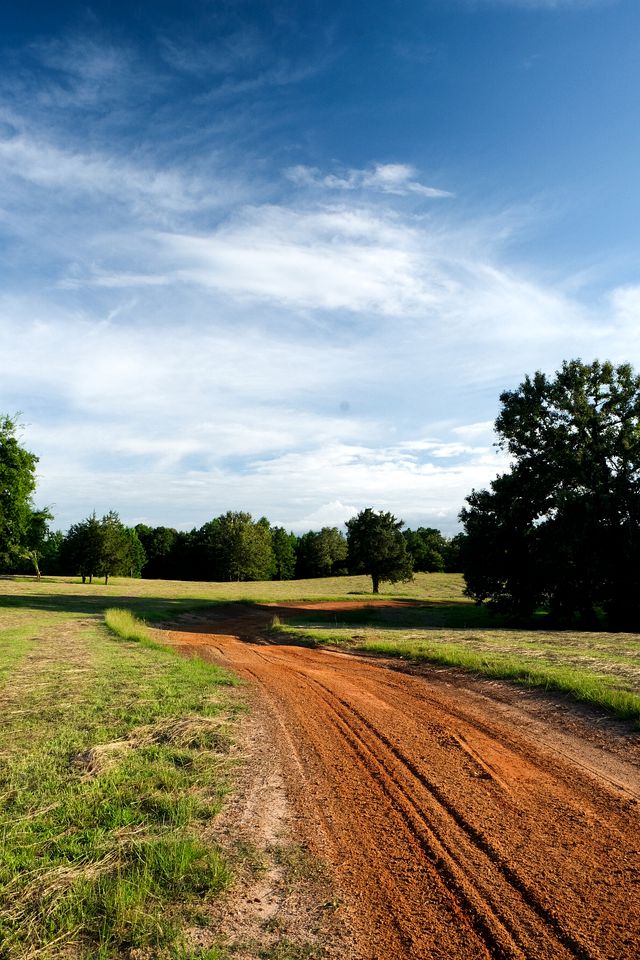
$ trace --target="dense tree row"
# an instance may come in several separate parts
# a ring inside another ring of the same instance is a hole
[[[111,575],[121,575],[135,577],[140,576],[146,560],[144,549],[135,530],[123,526],[116,511],[110,511],[100,521],[94,513],[85,520],[71,526],[68,532],[61,542],[58,561],[60,569],[68,573],[75,573],[81,576],[83,581],[92,582],[94,576],[103,576],[106,584]]]
[[[249,513],[228,512],[189,532],[163,527],[138,525],[135,529],[146,555],[146,562],[142,569],[142,576],[149,578],[227,581],[232,580],[288,580],[332,576],[362,571],[370,573],[361,557],[357,557],[349,545],[349,532],[346,537],[337,527],[327,527],[298,536],[278,526],[271,527],[265,517],[255,521]],[[459,563],[459,537],[449,539],[433,528],[421,528],[416,531],[404,531],[402,537],[405,549],[412,562],[412,568],[418,571],[455,570]]]
[[[5,416],[0,419],[0,571],[77,575],[90,582],[98,575],[108,580],[111,575],[141,576],[149,578],[231,581],[308,578],[363,572],[371,575],[375,592],[381,580],[393,581],[410,577],[412,570],[429,571],[456,569],[458,553],[457,537],[450,541],[434,528],[401,531],[403,524],[390,514],[366,509],[347,523],[347,537],[337,527],[327,527],[298,536],[244,512],[230,511],[188,532],[162,526],[153,528],[143,524],[128,529],[113,510],[98,519],[95,513],[70,527],[66,534],[50,529],[51,513],[46,509],[36,509],[33,503],[37,457],[22,447],[16,435],[16,422]]]

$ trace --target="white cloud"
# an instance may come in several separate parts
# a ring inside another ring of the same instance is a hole
[[[350,191],[359,190],[367,190],[396,195],[415,194],[431,198],[444,198],[454,196],[448,191],[423,184],[415,179],[417,171],[410,165],[397,163],[376,164],[368,169],[349,169],[341,175],[324,174],[316,168],[299,165],[290,168],[284,172],[292,182],[298,185],[334,190]]]
[[[40,500],[52,503],[62,525],[94,509],[119,508],[126,519],[193,526],[230,507],[247,508],[297,530],[341,522],[366,505],[389,509],[413,524],[428,523],[454,531],[456,515],[471,488],[486,485],[504,464],[492,444],[498,393],[537,367],[553,371],[566,356],[609,356],[611,344],[631,362],[638,359],[638,287],[618,288],[600,310],[587,310],[574,298],[504,264],[504,243],[482,224],[467,223],[463,228],[413,218],[372,203],[329,205],[321,195],[316,206],[258,204],[240,209],[206,234],[147,231],[134,216],[129,230],[67,234],[62,289],[43,291],[40,298],[6,294],[0,304],[1,408],[26,410],[29,444],[41,457]],[[470,408],[479,419],[468,423]],[[135,292],[122,299],[124,286]]]
[[[575,296],[511,264],[508,243],[520,230],[523,213],[507,211],[498,225],[459,217],[455,224],[440,204],[425,218],[412,212],[407,202],[442,193],[422,183],[408,164],[379,164],[339,175],[301,168],[290,177],[313,191],[292,190],[277,203],[264,201],[250,176],[222,177],[216,163],[207,171],[141,154],[128,156],[70,143],[25,122],[0,140],[0,182],[5,202],[0,228],[6,236],[16,237],[0,307],[0,409],[25,411],[28,444],[41,458],[39,500],[53,503],[60,525],[92,511],[117,507],[126,519],[191,526],[229,508],[245,508],[296,529],[338,524],[366,505],[388,509],[410,521],[454,528],[457,513],[470,487],[486,485],[501,466],[490,436],[499,391],[537,367],[554,369],[566,356],[608,354],[611,345],[637,363],[637,287],[619,288],[604,305],[587,311]]]
[[[618,330],[618,334],[624,333],[625,337],[635,342],[637,346],[640,342],[640,285],[628,285],[614,289],[610,296],[611,309],[613,321]]]
[[[211,184],[172,169],[155,169],[151,166],[136,165],[116,157],[61,148],[44,139],[35,138],[25,133],[0,138],[0,176],[11,177],[47,191],[64,191],[56,199],[58,203],[66,196],[70,199],[84,193],[92,202],[110,199],[117,203],[129,205],[133,213],[152,212],[158,220],[166,212],[194,212],[228,202],[228,194],[224,194],[221,183],[219,196],[211,192]]]
[[[341,208],[306,211],[293,208],[265,206],[246,210],[208,236],[165,234],[161,238],[166,266],[173,265],[176,277],[236,296],[271,301],[291,308],[359,311],[370,310],[384,314],[396,314],[428,303],[432,295],[421,280],[410,230],[406,225],[374,216],[364,210]]]
[[[618,0],[457,0],[461,4],[469,6],[506,6],[545,10],[578,10],[591,7],[610,5],[618,2]]]

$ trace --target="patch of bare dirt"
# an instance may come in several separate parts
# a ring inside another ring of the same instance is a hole
[[[342,909],[332,911],[323,930],[317,903],[310,914],[290,900],[299,928],[315,927],[319,944],[331,944],[332,923],[349,921],[356,939],[334,955],[357,960],[397,957],[413,960],[475,960],[482,957],[547,960],[636,960],[640,953],[640,744],[628,726],[563,701],[437,667],[399,670],[398,664],[331,651],[269,644],[265,629],[275,609],[230,607],[205,621],[192,618],[164,638],[180,648],[233,668],[250,682],[254,699],[253,756],[247,770],[262,753],[261,781],[249,780],[240,808],[227,814],[261,850],[269,850],[292,841],[331,865]],[[227,928],[229,937],[254,937],[256,956],[270,944],[264,938],[283,901],[278,859],[274,856],[263,872],[247,878],[246,899],[259,905]]]

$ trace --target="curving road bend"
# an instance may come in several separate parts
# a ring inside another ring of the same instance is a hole
[[[529,707],[527,697],[501,685],[461,679],[447,670],[426,670],[419,677],[393,669],[391,664],[337,652],[268,644],[261,636],[275,609],[231,606],[206,621],[186,617],[166,638],[188,654],[194,652],[231,668],[249,680],[275,743],[303,828],[330,862],[356,927],[357,960],[386,958],[472,960],[483,957],[546,960],[636,960],[640,955],[640,739],[632,736],[608,749],[605,736],[585,734]]]

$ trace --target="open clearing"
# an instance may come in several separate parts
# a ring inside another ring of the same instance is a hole
[[[142,960],[167,957],[245,960],[476,958],[635,960],[640,954],[640,738],[637,725],[568,697],[485,677],[435,662],[448,645],[486,659],[495,654],[578,671],[635,698],[638,692],[638,635],[507,630],[462,597],[460,577],[424,575],[373,603],[364,578],[268,584],[202,584],[117,580],[107,586],[60,579],[3,581],[0,593],[0,678],[4,872],[0,874],[0,954],[6,958],[108,956]],[[102,625],[104,611],[121,606],[157,624],[155,639],[196,661],[188,662],[143,645],[112,640]],[[194,741],[166,741],[167,723],[182,737],[181,716],[214,728]],[[218,716],[236,742],[231,755],[219,752]],[[223,685],[230,670],[248,681],[238,689]],[[209,675],[202,658],[226,669]],[[194,871],[179,866],[185,853],[193,859]],[[222,795],[232,780],[235,788],[220,810]],[[306,647],[304,643],[333,643],[334,649]],[[246,716],[236,708],[247,700],[252,708]],[[274,614],[286,626],[272,630]]]

